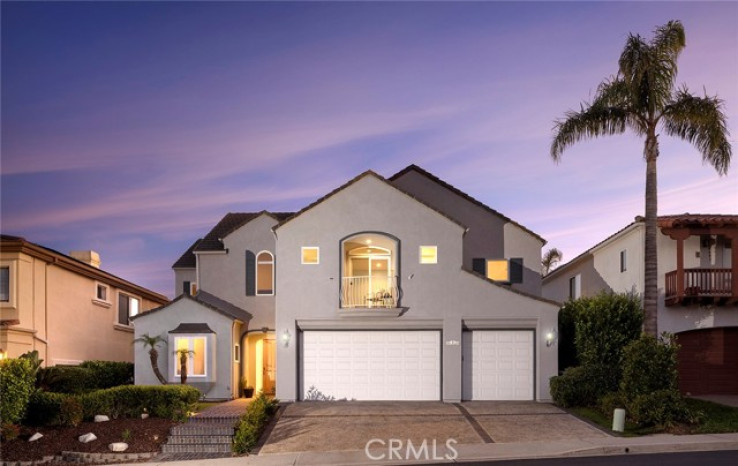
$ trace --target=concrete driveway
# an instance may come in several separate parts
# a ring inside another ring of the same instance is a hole
[[[454,439],[456,444],[507,443],[607,437],[603,432],[549,404],[533,402],[467,402],[456,404],[437,402],[303,402],[290,404],[285,409],[261,450],[262,454],[307,451],[363,450],[371,439],[379,439],[371,446],[381,446],[396,438],[419,446],[424,440],[430,444],[435,440],[440,447],[449,439]]]

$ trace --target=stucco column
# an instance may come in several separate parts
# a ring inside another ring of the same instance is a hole
[[[461,401],[462,385],[462,322],[458,317],[454,318],[444,318],[441,346],[442,352],[443,369],[442,398],[444,402],[457,402]]]

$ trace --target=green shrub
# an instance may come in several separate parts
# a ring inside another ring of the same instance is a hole
[[[37,378],[40,381],[44,381],[44,389],[51,392],[73,394],[80,394],[92,391],[96,389],[96,383],[93,372],[90,369],[78,366],[54,366],[40,369]]]
[[[26,358],[19,358],[17,359],[8,359],[0,360],[0,423],[5,424],[16,424],[24,417],[30,397],[34,390],[35,384],[35,369],[32,361]]]
[[[605,394],[600,397],[598,401],[598,405],[600,412],[604,415],[609,418],[613,413],[615,409],[625,409],[626,405],[625,401],[619,392],[611,392]]]
[[[3,441],[7,441],[12,440],[18,437],[20,433],[20,427],[14,424],[8,423],[4,423],[0,425],[0,437]]]
[[[678,390],[678,375],[677,360],[678,346],[668,334],[662,335],[661,342],[652,336],[643,334],[639,339],[632,342],[624,349],[622,376],[620,387],[621,392],[629,399],[659,390]]]
[[[123,385],[131,385],[134,381],[134,363],[114,361],[95,361],[86,361],[79,365],[81,367],[90,370],[94,383],[96,389],[103,389]]]
[[[558,359],[559,373],[570,367],[575,367],[580,364],[575,343],[576,331],[576,323],[584,307],[586,307],[590,300],[585,298],[574,300],[569,300],[560,310],[558,316]]]
[[[269,398],[265,395],[262,392],[249,406],[247,411],[240,420],[237,426],[232,447],[234,452],[241,454],[250,452],[256,446],[261,435],[271,415],[273,415],[278,406],[278,400]]]
[[[671,427],[678,422],[686,422],[693,423],[697,421],[696,417],[691,413],[678,390],[672,389],[666,389],[638,395],[628,401],[627,407],[627,411],[629,415],[634,422],[643,426],[654,425],[658,427]]]
[[[29,402],[25,422],[27,424],[37,426],[54,426],[61,425],[61,407],[63,402],[69,395],[58,393],[45,392],[41,391],[36,391],[31,396]]]
[[[601,378],[595,382],[603,387],[603,392],[618,391],[622,368],[623,351],[628,344],[640,336],[643,320],[643,314],[639,296],[632,294],[618,294],[610,292],[603,292],[592,298],[585,300],[585,304],[578,314],[578,319],[575,324],[576,332],[575,342],[578,356],[582,366],[602,368],[592,371]]]
[[[200,391],[193,387],[186,385],[148,386],[125,385],[83,394],[81,399],[84,410],[84,416],[87,420],[97,414],[105,414],[112,418],[125,417],[138,417],[145,410],[153,416],[180,421],[186,420],[190,412],[194,412],[197,401],[202,397]]]
[[[550,383],[551,396],[554,402],[561,407],[584,406],[592,406],[596,404],[598,397],[604,393],[602,387],[597,384],[597,380],[601,377],[595,368],[591,368],[580,366],[566,369],[562,375],[551,378]]]
[[[73,396],[65,396],[60,405],[59,420],[61,425],[67,427],[76,427],[83,421],[83,407],[79,400]]]

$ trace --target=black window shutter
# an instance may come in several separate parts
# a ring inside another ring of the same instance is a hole
[[[510,283],[523,283],[523,258],[510,258]]]
[[[191,282],[189,281],[184,281],[183,284],[182,293],[189,296],[191,287]]]
[[[246,250],[246,259],[245,263],[246,271],[245,275],[246,279],[246,296],[255,296],[255,255],[252,251]]]
[[[473,258],[472,263],[472,269],[473,271],[482,275],[486,276],[486,260],[483,258]]]

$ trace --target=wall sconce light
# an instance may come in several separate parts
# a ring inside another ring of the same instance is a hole
[[[546,346],[549,347],[553,346],[555,344],[557,335],[556,334],[556,330],[551,330],[546,333],[545,338],[546,342]]]
[[[7,353],[4,349],[0,348],[0,360],[6,359],[7,357]]]
[[[283,333],[282,334],[281,338],[285,348],[289,346],[290,338],[291,340],[291,335],[288,329],[285,329]]]

